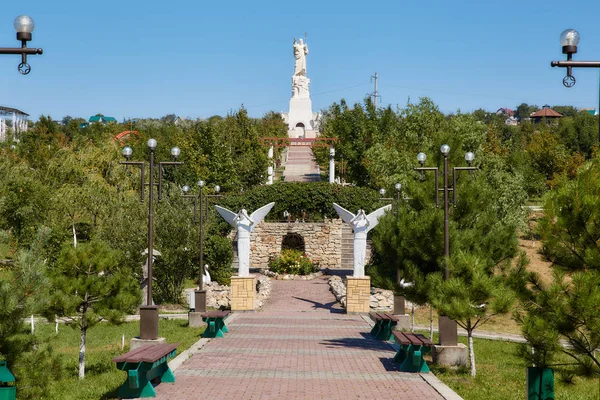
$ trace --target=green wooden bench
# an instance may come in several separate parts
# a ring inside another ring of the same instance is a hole
[[[229,311],[208,311],[201,314],[202,320],[208,324],[203,334],[203,338],[207,338],[224,337],[223,333],[227,333],[228,330],[224,322],[225,318],[229,315]]]
[[[428,373],[430,370],[422,356],[430,351],[433,344],[430,340],[421,334],[410,333],[406,332],[394,331],[393,336],[400,347],[394,358],[394,362],[401,363],[399,371],[406,372]]]
[[[116,364],[118,369],[128,372],[126,380],[119,389],[117,395],[120,398],[156,397],[156,392],[150,380],[160,378],[160,382],[175,382],[175,378],[167,363],[169,359],[175,356],[178,343],[174,344],[167,344],[145,345],[112,359]]]
[[[377,339],[382,340],[394,340],[392,334],[393,329],[397,324],[399,318],[393,315],[388,313],[378,312],[372,312],[368,314],[375,323],[370,333],[373,336]]]

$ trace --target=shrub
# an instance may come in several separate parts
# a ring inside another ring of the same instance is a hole
[[[292,249],[284,249],[278,257],[270,258],[268,265],[270,271],[277,273],[284,274],[307,275],[311,273],[319,271],[319,266],[316,262],[315,265],[305,254],[300,251]]]
[[[205,238],[204,245],[204,262],[209,265],[209,271],[212,280],[217,282],[222,285],[230,285],[230,279],[234,272],[232,267],[233,255],[233,250],[231,242],[228,238],[214,235],[210,235]]]

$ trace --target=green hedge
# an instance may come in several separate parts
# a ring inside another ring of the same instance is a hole
[[[355,213],[362,206],[367,213],[385,205],[380,199],[378,191],[367,188],[348,186],[343,186],[326,182],[285,182],[271,185],[258,186],[242,193],[232,194],[225,194],[219,200],[218,204],[236,212],[243,208],[247,209],[249,213],[271,202],[275,202],[275,206],[266,217],[265,221],[284,221],[283,213],[287,210],[292,216],[293,220],[297,218],[301,220],[304,211],[306,221],[321,221],[326,217],[330,219],[339,217],[332,206],[334,202]]]

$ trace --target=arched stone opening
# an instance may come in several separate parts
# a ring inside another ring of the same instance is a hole
[[[297,138],[304,138],[305,136],[305,125],[301,122],[295,125],[294,131]]]
[[[283,237],[281,246],[282,250],[289,249],[300,250],[298,251],[305,252],[305,242],[303,236],[297,233],[288,233]]]

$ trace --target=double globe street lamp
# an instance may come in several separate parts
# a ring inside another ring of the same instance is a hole
[[[43,49],[39,48],[27,48],[27,42],[32,40],[32,33],[34,29],[34,22],[32,18],[26,15],[20,15],[15,19],[14,24],[17,40],[21,41],[21,47],[13,48],[0,48],[0,54],[21,54],[21,62],[18,66],[19,72],[23,75],[27,75],[31,71],[31,67],[27,62],[27,55],[43,54]]]
[[[429,171],[433,171],[435,176],[435,195],[436,207],[439,207],[439,192],[443,191],[444,217],[444,252],[445,258],[444,275],[444,279],[448,280],[450,276],[449,265],[450,248],[449,243],[449,192],[452,191],[453,197],[453,204],[456,205],[457,197],[457,190],[456,183],[458,171],[472,171],[478,168],[470,166],[474,159],[474,153],[470,152],[465,153],[465,157],[468,167],[454,167],[452,174],[452,188],[448,184],[448,158],[450,150],[450,146],[446,144],[441,146],[440,150],[444,159],[443,172],[443,186],[439,188],[439,172],[438,167],[424,167],[427,158],[425,153],[422,152],[417,155],[417,160],[421,166],[413,169],[422,173]],[[439,315],[439,337],[440,345],[445,346],[457,346],[457,326],[456,322],[445,316]]]
[[[147,142],[148,149],[150,153],[149,167],[148,220],[148,240],[147,245],[148,255],[147,264],[148,268],[147,277],[147,289],[145,305],[140,306],[140,339],[145,340],[156,340],[158,337],[158,307],[153,305],[152,296],[152,286],[153,278],[152,274],[154,250],[153,246],[154,242],[154,187],[157,187],[158,200],[162,200],[162,179],[164,166],[181,165],[184,163],[176,161],[181,152],[178,146],[171,148],[171,154],[174,161],[166,162],[158,162],[157,166],[154,159],[157,141],[151,137]],[[143,161],[130,161],[133,151],[129,145],[122,149],[122,155],[128,160],[120,163],[124,165],[131,165],[140,167],[141,171],[140,186],[140,199],[144,203],[145,181],[145,169],[146,163]],[[158,166],[158,183],[155,183],[155,167]]]

